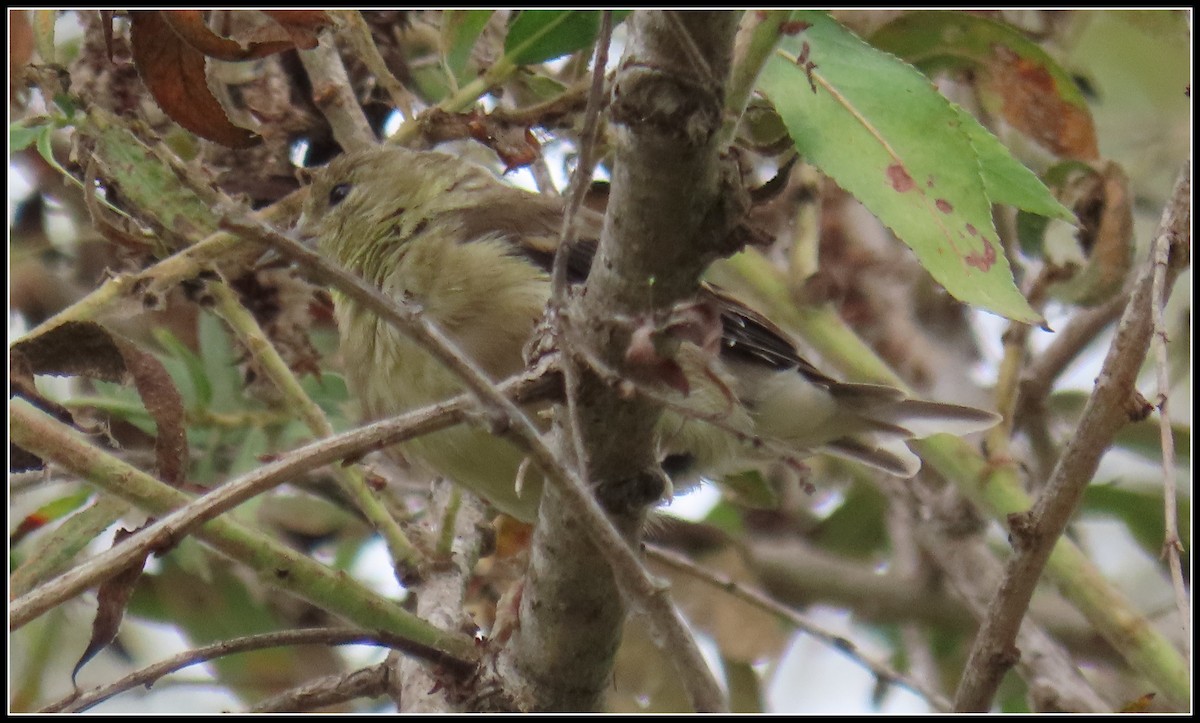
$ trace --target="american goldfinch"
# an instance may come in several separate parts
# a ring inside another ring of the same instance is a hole
[[[562,208],[560,200],[512,187],[481,166],[442,153],[390,148],[344,154],[316,173],[304,208],[302,233],[315,237],[324,254],[396,298],[415,303],[497,381],[523,371],[523,350],[543,314],[551,291],[549,270],[560,234]],[[800,455],[824,451],[910,478],[921,465],[903,440],[939,432],[964,434],[990,427],[1000,419],[993,413],[967,407],[916,400],[889,386],[835,382],[802,358],[784,333],[762,316],[715,289],[706,287],[700,295],[720,316],[719,352],[683,342],[675,360],[688,383],[664,393],[678,403],[665,411],[657,427],[661,464],[676,489],[753,466],[782,445]],[[335,291],[334,300],[348,387],[373,419],[441,401],[464,390],[457,378],[426,351],[368,309]],[[534,519],[542,486],[536,471],[516,484],[523,454],[507,440],[466,424],[404,442],[404,456],[469,488],[505,512],[527,521]],[[595,243],[584,240],[571,260],[580,281],[585,275]],[[755,438],[775,441],[774,445],[749,444]]]

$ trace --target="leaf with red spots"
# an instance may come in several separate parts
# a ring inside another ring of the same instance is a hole
[[[994,182],[980,166],[980,154],[973,143],[974,127],[917,69],[873,48],[819,11],[796,11],[791,17],[811,24],[799,38],[783,37],[777,54],[765,66],[759,86],[778,111],[802,155],[857,198],[913,250],[925,268],[956,298],[1016,320],[1037,323],[1041,319],[1017,288],[993,224],[989,189]],[[806,53],[806,67],[797,67],[797,60]]]

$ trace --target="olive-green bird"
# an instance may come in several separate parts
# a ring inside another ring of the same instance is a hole
[[[385,148],[343,155],[315,174],[304,210],[302,234],[315,236],[323,253],[391,296],[416,304],[495,380],[523,371],[523,349],[542,316],[550,295],[550,267],[562,225],[562,201],[510,186],[483,167],[442,153]],[[964,434],[988,428],[1000,419],[997,414],[968,407],[916,400],[889,386],[837,382],[812,367],[773,323],[728,296],[708,286],[700,295],[719,310],[722,335],[718,353],[684,341],[675,360],[688,382],[686,394],[676,389],[655,390],[696,415],[667,410],[656,427],[660,458],[676,489],[754,467],[777,456],[779,444],[799,455],[823,452],[852,459],[903,477],[914,476],[921,464],[903,440],[941,432]],[[335,291],[334,298],[347,384],[370,418],[388,417],[462,393],[462,384],[424,349],[367,308]],[[509,514],[530,522],[536,515],[542,478],[532,470],[516,483],[523,454],[507,440],[466,424],[401,444],[405,457],[464,485]],[[573,258],[576,281],[583,281],[596,241],[583,240]],[[777,445],[754,445],[746,439],[772,439]],[[718,417],[717,426],[697,417]]]

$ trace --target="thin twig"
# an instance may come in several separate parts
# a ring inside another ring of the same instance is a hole
[[[1025,369],[1021,380],[1020,401],[1017,412],[1018,425],[1029,412],[1031,405],[1043,404],[1058,378],[1066,369],[1097,337],[1101,332],[1116,321],[1128,304],[1129,292],[1117,295],[1097,307],[1080,311],[1060,330],[1055,333],[1053,341]]]
[[[376,136],[369,123],[355,94],[340,55],[329,38],[315,48],[297,52],[311,81],[313,100],[329,122],[335,140],[347,152],[369,148],[377,144]]]
[[[1164,538],[1162,554],[1167,560],[1184,639],[1190,643],[1190,620],[1188,595],[1183,576],[1180,556],[1183,546],[1179,537],[1174,445],[1171,423],[1168,408],[1170,389],[1167,346],[1168,334],[1163,312],[1168,299],[1167,277],[1171,266],[1172,246],[1178,242],[1170,236],[1190,227],[1184,222],[1177,228],[1171,228],[1155,237],[1153,244],[1153,285],[1151,307],[1154,331],[1152,338],[1156,361],[1160,437],[1164,486]],[[1180,173],[1180,180],[1188,179],[1190,172],[1190,163],[1186,163]]]
[[[373,698],[385,695],[392,677],[390,664],[386,662],[346,673],[334,674],[322,677],[258,702],[246,712],[252,713],[292,713],[319,710],[360,698]]]
[[[1060,451],[1051,434],[1046,406],[1047,398],[1061,374],[1102,332],[1117,320],[1128,302],[1129,292],[1122,292],[1095,308],[1081,310],[1057,333],[1049,346],[1026,366],[1022,374],[1012,427],[1022,429],[1029,438],[1035,462],[1033,477],[1040,483],[1049,477]]]
[[[604,87],[604,76],[612,30],[611,11],[603,11],[600,32],[596,46],[596,55],[581,135],[578,161],[571,181],[558,245],[552,267],[552,299],[550,313],[556,336],[561,344],[569,344],[564,329],[565,320],[563,315],[568,295],[567,271],[571,248],[577,237],[576,220],[590,184],[596,162],[595,147]],[[564,375],[569,437],[577,470],[587,486],[587,450],[579,431],[580,427],[577,406],[579,383],[578,372],[571,354],[566,354],[562,366]]]
[[[1037,583],[1056,542],[1064,530],[1100,460],[1118,430],[1128,422],[1135,395],[1136,376],[1148,349],[1151,333],[1151,311],[1154,264],[1148,263],[1137,281],[1076,432],[1061,457],[1044,490],[1028,513],[1009,515],[1009,527],[1016,554],[1009,560],[1003,579],[974,644],[955,701],[956,711],[987,711],[1005,672],[1010,668],[1017,653],[1013,643]],[[1163,215],[1157,235],[1170,235],[1173,245],[1187,236],[1180,233],[1179,218],[1188,215],[1190,182],[1185,172],[1180,177]],[[1168,289],[1179,269],[1170,269],[1166,285]]]
[[[711,65],[689,30],[678,17],[678,11],[670,10],[664,10],[664,17],[667,21],[667,25],[672,31],[684,52],[695,67],[702,71],[707,81],[714,86],[724,84],[716,77]]]
[[[226,322],[249,351],[267,378],[276,386],[289,408],[294,410],[316,438],[327,438],[335,433],[321,409],[305,391],[297,378],[251,313],[245,308],[226,282],[210,286],[216,301],[215,310]],[[394,563],[393,572],[401,582],[407,573],[417,568],[423,559],[421,553],[408,539],[396,520],[367,486],[364,476],[356,469],[341,467],[334,469],[334,475],[340,486],[383,539]]]
[[[1030,616],[1021,623],[1017,640],[1023,652],[1016,664],[1030,691],[1030,696],[1037,699],[1039,712],[1065,711],[1100,713],[1111,711],[1111,707],[1095,690],[1090,682],[1082,676],[1072,655]],[[983,541],[982,532],[964,536],[944,520],[936,520],[929,524],[922,525],[916,530],[919,543],[947,579],[950,587],[970,610],[976,620],[982,621],[986,617],[988,597],[992,594],[989,582],[1000,574],[1000,564]]]
[[[1021,370],[1026,361],[1028,340],[1033,327],[1027,323],[1012,321],[1008,326],[1002,336],[1004,352],[997,374],[997,380],[994,386],[995,408],[1003,417],[1002,421],[987,432],[985,437],[989,454],[997,458],[1008,458],[1018,399]],[[1024,294],[1031,308],[1040,314],[1046,300],[1046,291],[1051,279],[1051,272],[1045,269],[1031,282]]]
[[[235,638],[188,650],[134,672],[114,682],[77,696],[72,695],[48,705],[39,712],[82,712],[118,694],[138,686],[150,687],[163,676],[182,669],[228,655],[283,646],[308,645],[347,645],[352,644],[382,646],[402,651],[446,667],[458,674],[465,674],[474,669],[474,664],[385,631],[368,631],[351,628],[312,628],[251,635]]]
[[[16,629],[58,604],[79,594],[153,551],[165,541],[178,540],[201,524],[246,501],[315,467],[461,423],[474,406],[474,398],[464,394],[445,402],[416,410],[304,446],[218,488],[170,514],[81,565],[11,602],[9,612],[10,631]],[[545,383],[544,379],[518,378],[501,387],[505,392],[519,395]],[[20,407],[10,410],[15,419]]]
[[[923,697],[938,711],[947,712],[951,710],[951,702],[938,692],[894,669],[887,663],[862,653],[852,641],[824,629],[801,614],[758,591],[749,588],[726,576],[705,568],[676,552],[654,545],[646,545],[647,556],[672,568],[693,576],[737,598],[762,609],[780,618],[789,624],[842,653],[874,674],[880,681],[895,683]]]
[[[347,38],[357,54],[379,86],[387,93],[395,107],[401,112],[406,120],[414,118],[414,97],[403,84],[392,74],[374,41],[370,28],[363,17],[360,10],[331,10],[332,13],[343,20],[342,30],[343,37]]]
[[[908,485],[890,477],[883,482],[884,491],[889,500],[886,522],[895,572],[907,579],[913,579],[930,587],[936,587],[936,572],[928,560],[921,554],[916,539],[916,528],[919,518],[915,496],[908,491]],[[941,677],[929,639],[922,627],[914,621],[906,621],[899,626],[900,639],[908,661],[908,669],[916,680],[925,681],[930,690],[944,696],[945,691],[940,681]]]

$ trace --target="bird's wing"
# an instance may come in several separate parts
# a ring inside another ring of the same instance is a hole
[[[719,310],[722,323],[722,353],[736,358],[740,361],[756,364],[779,370],[794,368],[810,382],[826,386],[835,385],[836,381],[821,372],[799,354],[797,349],[784,332],[764,316],[750,308],[716,286],[704,284],[701,291],[702,299],[714,303]],[[598,239],[589,236],[578,239],[570,248],[567,263],[568,279],[572,284],[585,281],[598,245]],[[552,265],[558,239],[538,234],[522,238],[522,252],[538,266],[549,271]]]

